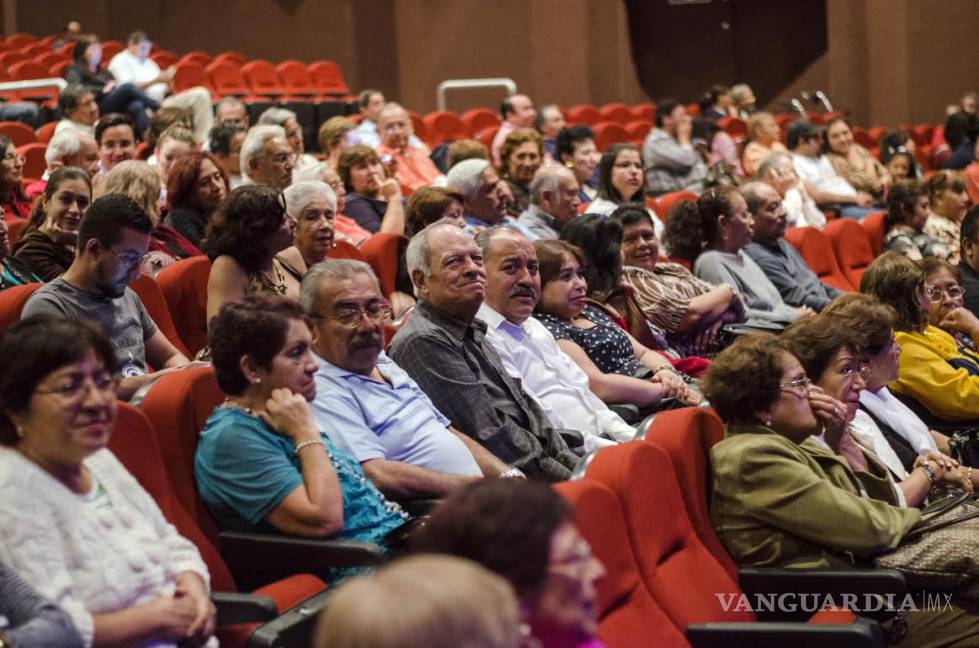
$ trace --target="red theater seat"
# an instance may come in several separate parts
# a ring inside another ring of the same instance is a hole
[[[435,111],[425,115],[422,120],[426,130],[428,144],[434,147],[443,143],[456,141],[468,137],[467,129],[461,120],[453,113],[446,111]]]
[[[566,110],[566,118],[569,124],[582,124],[591,126],[598,123],[603,120],[601,113],[591,104],[583,104],[574,106]]]
[[[395,290],[400,256],[403,254],[408,242],[408,237],[393,233],[376,233],[363,242],[358,249],[366,259],[378,277],[383,295],[389,297]]]
[[[466,111],[460,115],[460,119],[466,128],[469,136],[474,137],[478,136],[480,132],[486,129],[499,127],[501,121],[499,116],[491,110],[484,108],[477,108]]]
[[[621,124],[605,121],[595,123],[592,127],[595,137],[596,148],[600,151],[604,151],[613,144],[627,142],[631,139],[626,129]]]
[[[853,292],[856,288],[841,268],[829,238],[824,232],[812,227],[797,227],[786,230],[785,239],[796,248],[811,270],[817,275],[821,282],[842,291]]]
[[[178,333],[164,296],[158,284],[152,277],[140,274],[130,285],[157,326],[163,334],[184,356],[192,359],[193,355],[185,345]]]
[[[316,90],[319,94],[328,95],[349,95],[349,88],[338,65],[335,62],[327,60],[318,60],[309,64],[307,68],[312,78],[313,83]]]
[[[867,231],[855,221],[847,218],[841,218],[828,222],[824,230],[831,242],[838,262],[844,274],[855,289],[859,289],[860,281],[865,270],[874,260],[874,255]]]
[[[878,256],[882,253],[885,234],[885,224],[887,212],[883,211],[869,213],[860,223],[867,233],[874,256]]]
[[[24,285],[11,287],[0,292],[0,334],[2,334],[6,329],[19,320],[24,306],[32,294],[43,286],[43,283],[32,283]]]
[[[191,353],[195,354],[208,344],[206,315],[207,297],[207,286],[211,265],[206,255],[180,260],[163,269],[155,278],[163,294],[180,338]]]
[[[269,61],[257,59],[248,62],[242,68],[242,73],[253,94],[265,96],[274,97],[286,94],[285,88],[280,81],[275,69]]]

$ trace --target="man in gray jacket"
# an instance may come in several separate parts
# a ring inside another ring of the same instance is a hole
[[[699,153],[694,147],[691,140],[692,122],[683,105],[672,99],[665,99],[658,104],[654,120],[655,127],[650,132],[642,146],[642,155],[646,170],[646,191],[656,195],[677,191],[691,191],[699,194],[703,191],[707,168]]]

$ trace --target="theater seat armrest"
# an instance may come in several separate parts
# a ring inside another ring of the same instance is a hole
[[[748,595],[757,594],[799,593],[836,595],[851,594],[857,595],[870,594],[903,594],[907,588],[904,576],[899,571],[883,569],[802,569],[766,568],[740,568],[739,573],[739,582],[743,591]]]
[[[385,554],[378,545],[362,542],[306,538],[273,534],[263,534],[240,532],[220,532],[219,539],[221,554],[234,574],[258,571],[287,574],[311,572],[320,573],[332,567],[353,567],[374,565],[384,560]]]
[[[783,648],[788,645],[794,648],[823,648],[830,645],[836,648],[881,648],[885,645],[883,632],[879,625],[873,622],[860,619],[853,623],[842,625],[809,625],[801,623],[719,623],[695,624],[688,626],[686,633],[687,639],[694,648],[727,648],[731,646],[751,646],[755,648]]]
[[[277,607],[272,598],[266,596],[242,593],[220,592],[213,592],[210,599],[217,609],[217,623],[219,627],[245,623],[263,623],[277,617]]]

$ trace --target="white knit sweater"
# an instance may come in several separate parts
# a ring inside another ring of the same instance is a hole
[[[160,596],[174,593],[177,575],[186,571],[197,573],[208,583],[209,575],[196,547],[178,534],[175,528],[168,523],[152,498],[109,450],[103,449],[88,457],[84,463],[104,489],[111,503],[110,507],[100,508],[85,504],[80,497],[35,464],[10,448],[0,448],[0,557],[38,591],[64,608],[72,618],[87,646],[91,646],[94,632],[93,614],[108,613],[147,603]],[[156,648],[176,644],[155,641],[148,644]]]

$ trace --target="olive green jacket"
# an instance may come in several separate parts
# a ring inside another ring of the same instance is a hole
[[[896,507],[896,495],[884,468],[868,457],[873,474],[853,472],[843,458],[810,439],[800,445],[766,427],[750,425],[727,425],[725,439],[714,446],[710,453],[713,475],[711,518],[720,539],[738,565],[762,567],[846,567],[863,564],[863,558],[898,545],[902,537],[921,518],[918,509]]]

